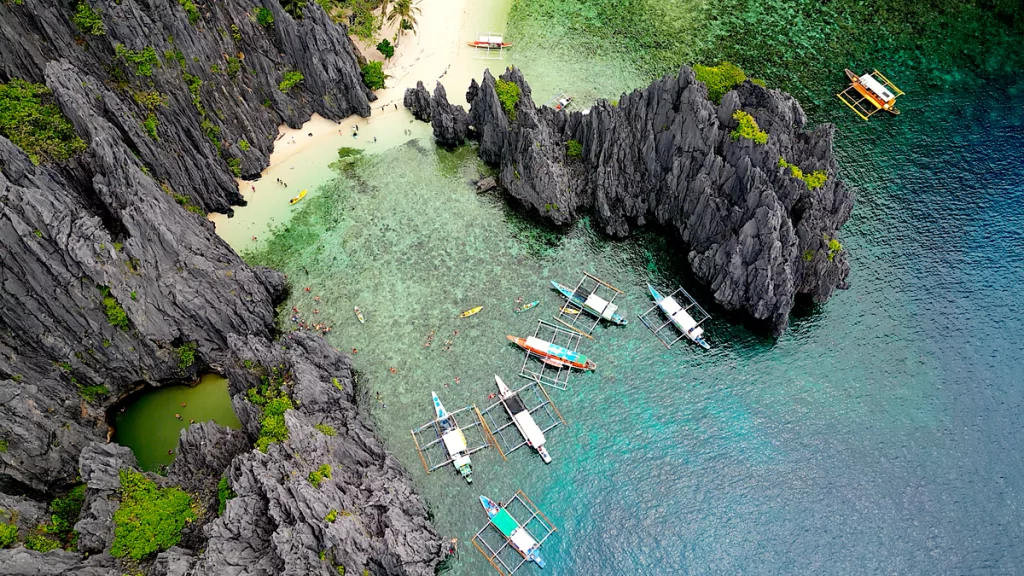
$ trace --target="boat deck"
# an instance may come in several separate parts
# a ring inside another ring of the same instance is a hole
[[[671,318],[666,316],[664,312],[655,301],[652,307],[638,316],[642,323],[669,349],[680,340],[686,338],[686,334],[681,332],[674,325]],[[663,298],[671,298],[677,302],[680,310],[684,311],[694,320],[694,326],[698,326],[711,317],[696,301],[692,296],[681,287],[667,296],[662,294]]]
[[[597,326],[602,320],[600,316],[595,316],[581,306],[578,302],[595,302],[600,303],[612,312],[616,311],[617,307],[614,303],[615,298],[625,292],[588,273],[585,273],[573,291],[572,298],[566,298],[565,304],[560,307],[558,314],[554,316],[555,320],[564,326],[588,338],[593,339],[593,333]],[[564,296],[559,292],[560,296]]]
[[[538,360],[530,360],[537,355],[524,350],[524,360],[519,375],[545,385],[564,391],[568,389],[568,380],[573,369],[566,366],[556,368]],[[533,338],[538,338],[567,349],[576,352],[582,339],[585,335],[576,330],[568,330],[539,319]]]
[[[439,419],[436,418],[416,429],[410,431],[425,471],[429,474],[435,470],[450,464],[453,460],[446,450],[443,434],[443,430]],[[471,455],[496,443],[481,415],[474,404],[449,413],[446,419],[457,423],[465,438],[467,455]],[[458,422],[458,418],[471,422],[467,425]]]
[[[502,576],[510,576],[530,562],[512,547],[509,540],[491,520],[472,537],[473,544]],[[524,530],[541,546],[557,529],[520,489],[501,508]]]
[[[503,36],[495,32],[485,32],[474,35],[475,41],[485,38],[498,40],[498,44],[478,45],[472,47],[474,53],[473,58],[480,60],[504,60],[504,52],[507,48],[501,45],[503,42]]]
[[[566,423],[542,386],[536,381],[532,381],[513,393],[516,394],[506,401],[514,413],[525,410],[530,413],[541,432],[546,433],[560,424]],[[516,450],[528,444],[519,432],[499,398],[495,403],[482,410],[481,414],[492,433],[496,447],[504,459]]]

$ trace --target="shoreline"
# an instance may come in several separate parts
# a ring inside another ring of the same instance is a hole
[[[374,46],[350,36],[352,42],[368,60],[385,62],[384,71],[388,76],[386,87],[376,92],[378,99],[371,104],[371,115],[366,118],[353,116],[334,122],[315,114],[298,129],[281,125],[267,166],[256,180],[236,179],[239,192],[248,205],[235,207],[233,218],[221,213],[210,213],[207,219],[215,224],[217,233],[238,252],[251,248],[274,227],[288,221],[294,209],[287,202],[303,190],[308,190],[307,198],[315,195],[317,187],[337,176],[328,166],[337,159],[336,152],[340,147],[357,148],[369,153],[388,150],[416,138],[428,137],[431,133],[430,125],[416,121],[402,103],[406,89],[414,87],[419,80],[432,92],[435,81],[444,79],[449,86],[460,88],[449,94],[450,103],[466,105],[464,87],[494,64],[504,67],[504,60],[477,60],[467,42],[480,30],[504,30],[511,0],[501,0],[485,5],[466,0],[421,0],[416,34],[408,32],[397,40],[395,56],[386,62]],[[380,37],[394,41],[395,24],[381,29]]]

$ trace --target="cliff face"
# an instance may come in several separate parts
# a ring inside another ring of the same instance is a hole
[[[696,277],[710,288],[716,301],[728,309],[739,309],[770,323],[776,333],[784,331],[797,294],[810,295],[816,302],[825,302],[836,288],[844,288],[849,266],[843,252],[828,249],[852,210],[853,195],[837,177],[838,167],[832,151],[833,127],[828,124],[806,132],[806,118],[797,101],[785,94],[746,82],[725,96],[718,107],[708,100],[706,88],[685,66],[677,77],[667,77],[621,98],[616,106],[600,100],[585,114],[534,107],[528,84],[517,69],[508,70],[501,78],[519,85],[520,95],[513,122],[503,110],[490,72],[469,87],[471,133],[479,140],[479,157],[499,167],[499,182],[526,209],[559,225],[567,225],[587,213],[608,236],[624,237],[637,227],[655,223],[671,231]],[[768,138],[764,144],[730,136],[738,123],[732,116],[738,109],[751,114]],[[813,190],[780,164],[780,158],[808,173],[821,169],[829,174],[825,184]],[[441,117],[446,107],[431,104],[430,122],[436,126],[451,121]],[[582,145],[579,157],[568,156],[567,145],[571,139]],[[426,89],[406,100],[422,108]]]
[[[35,0],[21,4],[0,2],[0,80],[15,77],[43,83],[47,62],[63,60],[80,73],[117,90],[118,102],[97,107],[156,179],[166,183],[176,193],[188,196],[205,211],[229,212],[233,204],[243,203],[225,161],[238,158],[240,175],[257,175],[266,164],[281,122],[297,128],[314,112],[335,120],[354,114],[369,116],[369,101],[376,98],[362,83],[355,49],[342,26],[333,25],[317,3],[307,2],[301,21],[291,18],[276,0],[223,0],[201,3],[194,24],[177,0],[96,0],[89,3],[102,17],[106,32],[100,35],[85,34],[72,21],[75,3],[58,0]],[[166,103],[154,107],[159,141],[153,140],[141,126],[150,110],[135,101],[133,94],[157,91]],[[139,53],[151,48],[158,62],[147,76],[125,58],[116,56],[117,45]],[[285,93],[278,88],[286,71],[300,71],[305,79]],[[257,6],[270,11],[274,24],[261,26],[254,15]],[[191,77],[201,81],[193,95],[188,81]]]
[[[17,77],[45,83],[89,149],[65,163],[37,167],[10,141],[0,137],[0,466],[0,508],[17,511],[23,537],[48,515],[43,503],[81,477],[89,486],[79,524],[81,553],[55,551],[43,555],[20,547],[0,551],[0,574],[122,574],[125,567],[105,553],[113,536],[112,516],[117,507],[117,469],[136,465],[129,451],[106,444],[105,412],[117,399],[142,386],[187,382],[209,368],[229,376],[243,433],[209,425],[193,426],[181,436],[179,457],[166,481],[198,495],[206,515],[186,532],[179,546],[142,566],[148,574],[337,574],[318,554],[328,550],[338,565],[379,574],[428,574],[436,564],[439,540],[401,469],[386,453],[354,406],[348,361],[319,338],[310,338],[273,344],[274,308],[285,291],[284,277],[270,270],[249,267],[215,234],[212,223],[179,205],[185,201],[196,210],[225,210],[238,199],[227,159],[241,158],[241,173],[257,173],[266,163],[279,121],[298,127],[313,111],[332,118],[369,113],[370,94],[360,82],[356,55],[343,28],[331,24],[317,4],[308,3],[303,20],[295,21],[271,0],[262,5],[275,16],[271,28],[260,27],[252,16],[258,3],[229,0],[203,5],[194,25],[178,2],[91,2],[104,18],[105,35],[87,37],[71,24],[72,5],[46,1],[0,4],[0,80]],[[245,399],[245,390],[257,380],[243,360],[284,367],[293,374],[296,408],[285,415],[292,437],[264,454],[251,448],[259,429],[259,410]],[[138,51],[152,46],[162,62],[147,77],[114,55],[117,43]],[[313,462],[331,464],[337,472],[330,485],[317,490],[302,485]],[[159,92],[157,140],[150,137],[140,122],[151,111],[136,98],[143,92]],[[226,474],[238,495],[223,518],[216,519],[216,481]],[[304,80],[286,93],[277,88],[284,70],[301,70]],[[323,421],[337,428],[336,438],[309,434]],[[352,513],[328,526],[325,507]],[[230,57],[242,63],[234,75],[226,72]],[[182,353],[195,345],[195,361]]]

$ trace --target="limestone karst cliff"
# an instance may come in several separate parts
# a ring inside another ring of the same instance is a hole
[[[79,551],[34,552],[18,545],[0,551],[0,574],[122,574],[128,570],[108,553],[117,501],[117,471],[135,466],[130,453],[107,444],[106,411],[122,396],[141,387],[187,382],[206,369],[229,375],[243,431],[235,432],[207,423],[182,434],[179,459],[164,483],[181,486],[199,497],[201,518],[186,529],[180,545],[140,564],[146,574],[337,574],[336,566],[378,574],[433,574],[440,542],[404,472],[382,447],[355,406],[348,360],[319,338],[303,337],[273,343],[275,307],[286,291],[285,279],[275,271],[247,266],[216,234],[202,213],[229,210],[239,199],[232,173],[257,174],[266,164],[280,122],[297,127],[314,112],[330,118],[369,114],[370,93],[360,82],[357,54],[342,27],[331,23],[317,4],[307,3],[301,20],[290,17],[276,1],[223,0],[199,5],[162,0],[89,1],[103,23],[102,34],[89,34],[74,25],[75,2],[0,2],[0,84],[17,77],[45,85],[88,148],[69,160],[38,165],[10,141],[0,136],[0,510],[0,521],[17,524],[21,540],[48,517],[45,503],[81,479],[89,485],[79,523]],[[284,414],[291,436],[263,453],[252,448],[259,426],[259,410],[246,399],[245,390],[258,381],[257,366],[273,366],[288,373],[295,408]],[[332,464],[336,479],[313,494],[303,484],[312,462]],[[238,496],[218,519],[214,484],[226,475]],[[343,522],[326,523],[324,507],[349,511]],[[337,430],[337,437],[310,434],[314,425],[327,422]],[[257,7],[270,12],[274,24],[262,26],[254,16]],[[300,72],[303,80],[282,86],[285,72]],[[182,364],[181,349],[195,346],[194,360]]]

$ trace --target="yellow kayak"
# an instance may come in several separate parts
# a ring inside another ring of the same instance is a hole
[[[483,306],[478,306],[473,308],[472,308],[463,312],[458,316],[461,318],[465,318],[476,314],[482,310]]]
[[[290,204],[295,204],[305,197],[308,191],[304,189],[295,197],[290,200]]]

